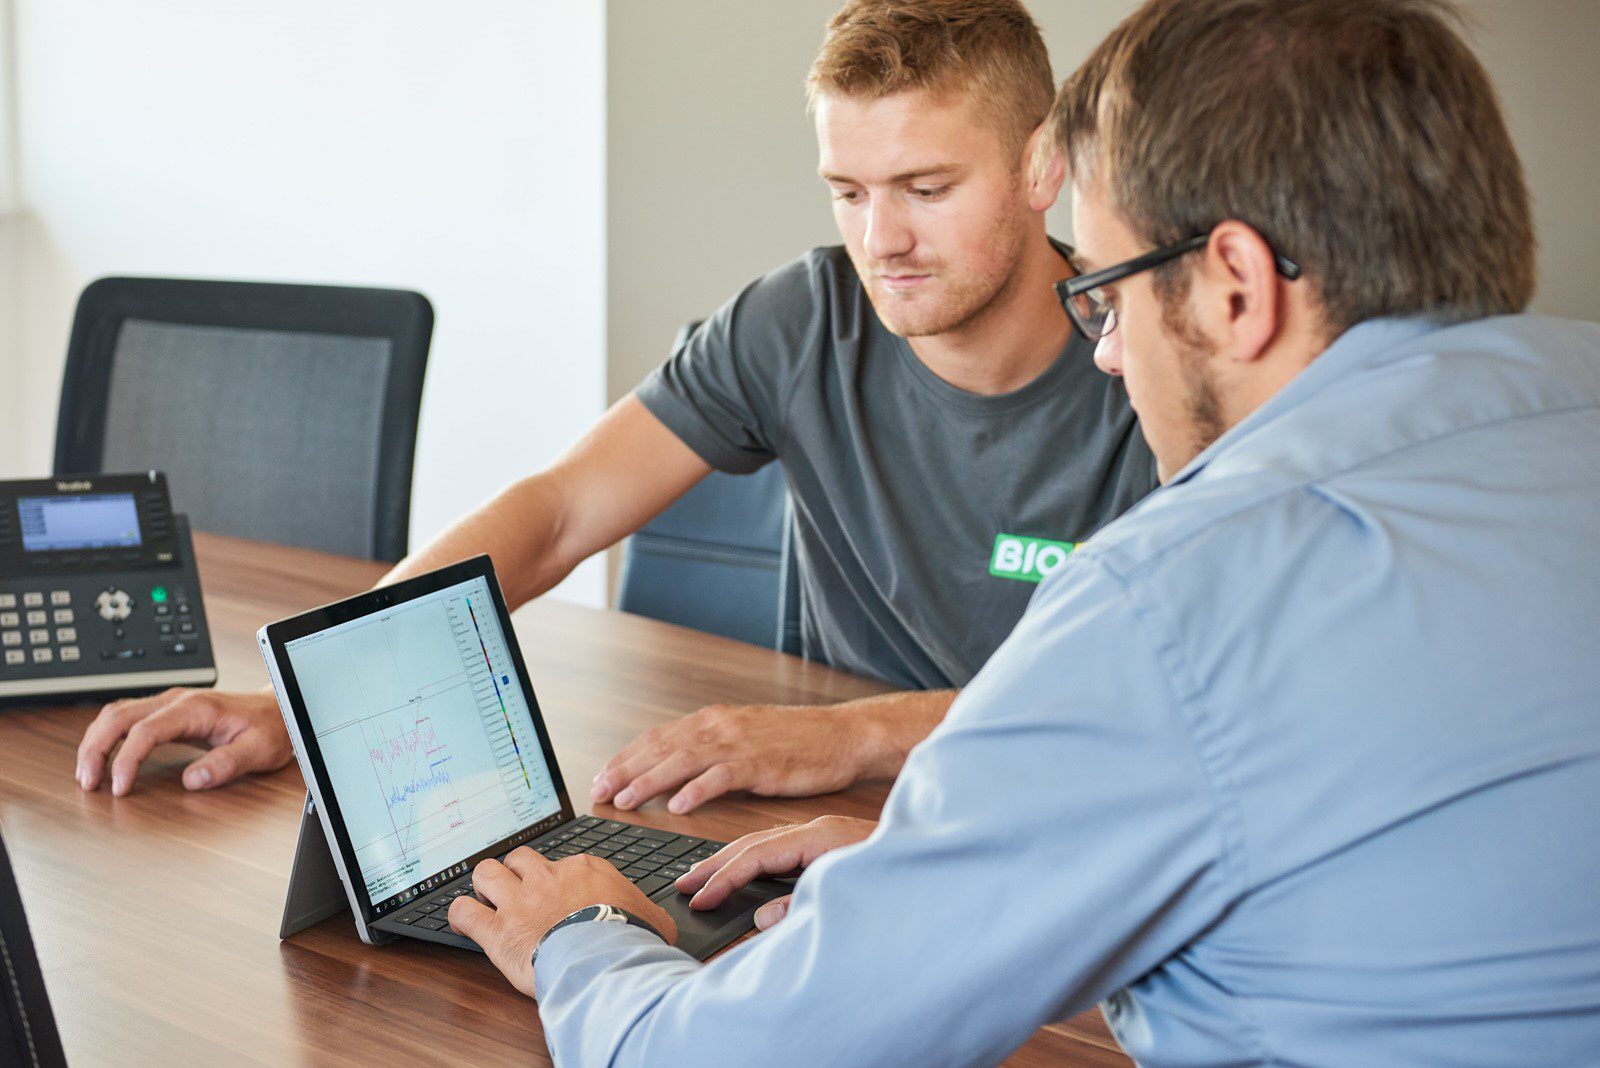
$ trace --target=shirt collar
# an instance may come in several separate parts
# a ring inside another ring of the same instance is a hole
[[[1265,403],[1227,431],[1180,470],[1166,485],[1173,486],[1193,479],[1212,462],[1291,410],[1298,407],[1332,384],[1373,363],[1386,354],[1440,327],[1439,322],[1426,316],[1373,319],[1360,323],[1343,333],[1282,389]]]

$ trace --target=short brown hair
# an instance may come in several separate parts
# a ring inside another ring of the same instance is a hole
[[[1017,0],[850,0],[832,19],[805,83],[812,106],[821,95],[874,99],[909,90],[925,90],[939,95],[969,93],[1000,123],[1008,145],[1019,153],[1049,112],[1055,87],[1048,53],[1034,19]]]
[[[1423,314],[1454,322],[1526,309],[1536,286],[1536,245],[1524,173],[1487,73],[1459,34],[1460,14],[1448,0],[1151,0],[1117,27],[1062,87],[1051,114],[1052,135],[1076,178],[1107,181],[1106,196],[1140,237],[1157,246],[1199,234],[1232,217],[1253,226],[1278,252],[1299,263],[1319,297],[1326,325],[1335,334],[1365,319],[1388,315]]]

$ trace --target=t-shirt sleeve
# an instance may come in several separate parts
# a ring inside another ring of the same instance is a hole
[[[751,473],[777,457],[782,444],[784,407],[799,363],[813,346],[821,304],[817,298],[808,256],[757,280],[719,309],[695,331],[685,346],[647,377],[633,392],[646,408],[712,467],[731,473]]]

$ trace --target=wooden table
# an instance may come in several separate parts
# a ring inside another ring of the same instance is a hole
[[[75,1065],[274,1064],[549,1064],[534,1004],[518,995],[481,956],[419,942],[375,950],[358,941],[348,915],[337,916],[284,943],[276,934],[303,794],[302,778],[295,767],[212,792],[186,793],[178,776],[195,751],[175,745],[156,751],[129,797],[81,793],[72,778],[76,745],[96,708],[80,706],[0,713],[0,815],[68,1055]],[[567,781],[581,812],[587,784],[607,759],[639,731],[709,703],[825,703],[870,694],[881,687],[795,658],[634,616],[545,601],[526,606],[513,619]],[[385,569],[379,564],[200,534],[197,548],[223,688],[257,688],[266,680],[252,635],[263,622],[365,589]],[[672,816],[658,799],[630,818],[664,829],[726,840],[763,827],[829,813],[873,818],[886,795],[883,787],[862,787],[820,798],[784,801],[738,795],[713,802],[687,817]],[[1127,1065],[1097,1012],[1039,1032],[1008,1064]]]

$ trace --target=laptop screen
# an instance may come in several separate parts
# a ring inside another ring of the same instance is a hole
[[[561,803],[485,577],[476,577],[284,643],[316,743],[370,901],[379,913],[466,871],[466,859],[561,810]]]

